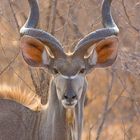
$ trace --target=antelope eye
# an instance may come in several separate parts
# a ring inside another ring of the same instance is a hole
[[[80,74],[84,74],[85,72],[85,68],[82,68],[79,72]]]
[[[55,67],[53,70],[54,74],[58,74],[59,73],[57,69]]]

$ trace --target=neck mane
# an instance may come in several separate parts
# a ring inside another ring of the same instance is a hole
[[[48,104],[46,106],[42,106],[40,102],[40,98],[32,93],[23,92],[20,88],[11,88],[5,85],[0,87],[0,98],[3,99],[7,99],[15,101],[27,107],[32,111],[37,113],[36,122],[34,123],[38,124],[34,126],[37,133],[34,140],[61,140],[81,140],[82,128],[83,118],[84,98],[84,93],[78,103],[74,109],[65,109],[62,104],[60,100],[58,100],[55,85],[52,81],[50,85]],[[85,91],[82,92],[85,93]]]

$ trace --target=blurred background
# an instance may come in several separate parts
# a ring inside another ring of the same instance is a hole
[[[84,114],[85,115],[84,124],[83,140],[140,140],[140,0],[114,0],[112,4],[112,14],[120,30],[119,37],[119,51],[117,60],[112,67],[105,69],[97,69],[90,73],[87,77],[89,83],[88,88]],[[29,8],[27,0],[0,0],[0,84],[6,84],[12,86],[20,86],[23,90],[25,89],[29,92],[33,92],[41,97],[42,101],[42,104],[46,104],[48,95],[47,94],[50,76],[45,69],[33,69],[27,66],[22,57],[19,47],[19,42],[20,36],[19,31],[20,27],[24,24],[27,18]],[[63,45],[66,51],[71,50],[80,39],[90,32],[102,27],[101,18],[101,8],[102,0],[38,0],[40,8],[40,21],[38,27],[49,32],[57,37]]]

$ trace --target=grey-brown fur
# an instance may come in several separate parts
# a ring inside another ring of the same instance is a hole
[[[82,131],[83,110],[84,102],[84,96],[86,88],[86,84],[84,84],[84,88],[82,94],[81,100],[76,106],[74,110],[73,110],[75,115],[75,119],[74,123],[70,126],[76,134],[75,137],[77,137],[77,139],[72,139],[71,137],[71,133],[68,124],[66,120],[66,112],[67,110],[63,107],[61,102],[58,99],[55,86],[54,81],[52,81],[50,87],[49,101],[47,109],[42,111],[38,112],[33,111],[20,104],[13,101],[7,100],[0,100],[0,139],[3,140],[68,140],[67,137],[69,136],[71,140],[80,140],[81,135]]]

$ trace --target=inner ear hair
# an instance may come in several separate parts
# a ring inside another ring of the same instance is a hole
[[[54,58],[54,56],[50,49],[46,46],[45,48],[45,44],[44,44],[39,40],[33,37],[26,35],[24,35],[21,39],[21,43],[27,42],[26,43],[32,46],[34,46],[38,49],[43,52],[44,48],[46,50],[48,55],[52,58]],[[42,47],[36,47],[38,46],[44,46]],[[42,51],[42,49],[43,49],[43,50]]]
[[[114,36],[110,36],[112,37],[109,37],[103,40],[98,43],[97,44],[96,48],[95,49],[98,55],[97,64],[102,65],[109,66],[114,63],[115,60],[117,56],[118,46],[118,37]]]
[[[55,58],[51,50],[47,47],[45,47],[46,50],[48,54],[51,58]]]
[[[109,48],[113,47],[116,43],[117,41],[118,43],[118,37],[114,36],[110,37],[109,37],[102,40],[98,43],[96,45],[96,50],[97,52],[101,51],[101,50],[106,48],[109,47]]]
[[[93,52],[95,49],[96,44],[92,44],[94,45],[91,45],[91,47],[89,47],[87,51],[85,53],[84,57],[85,59],[90,57],[90,56]]]
[[[103,67],[107,67],[113,64],[116,59],[117,55],[118,47],[118,38],[116,36],[112,36],[107,38],[106,38],[100,41],[94,45],[92,45],[88,51],[87,55],[83,58],[87,58],[88,62],[90,66]]]
[[[47,46],[39,40],[33,37],[25,35],[25,37],[24,35],[21,39],[21,45],[20,45],[22,52],[23,57],[26,63],[31,66],[36,67],[40,67],[45,65],[49,65],[50,62],[53,57],[48,49],[47,48],[46,50]]]

